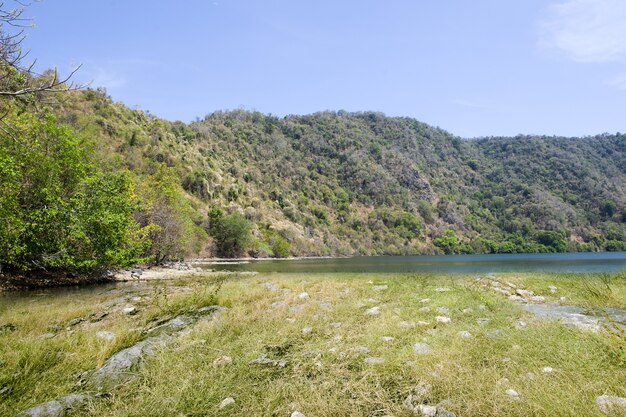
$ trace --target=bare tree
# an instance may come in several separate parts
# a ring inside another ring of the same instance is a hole
[[[85,87],[84,85],[76,85],[70,81],[80,67],[80,64],[65,77],[59,77],[57,70],[55,69],[45,74],[39,74],[35,72],[34,67],[37,60],[27,61],[28,52],[24,52],[22,45],[26,35],[26,30],[33,27],[33,20],[24,16],[24,12],[28,4],[18,0],[12,0],[15,7],[11,7],[0,1],[0,97],[14,97],[41,92],[59,92],[79,89]]]

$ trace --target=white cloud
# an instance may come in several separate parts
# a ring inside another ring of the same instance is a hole
[[[541,22],[542,36],[540,44],[544,46],[562,51],[573,61],[591,63],[626,62],[626,0],[565,0],[551,6],[548,10],[548,16]]]
[[[620,73],[605,83],[611,86],[616,87],[619,89],[626,90],[626,73]]]

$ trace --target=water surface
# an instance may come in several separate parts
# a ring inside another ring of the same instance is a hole
[[[456,273],[461,274],[499,272],[571,272],[575,273],[612,272],[626,269],[626,252],[600,252],[596,253],[523,254],[454,255],[426,256],[370,256],[343,258],[328,258],[285,260],[256,260],[245,263],[223,263],[203,264],[202,266],[208,269],[234,271],[284,272],[296,273],[367,272],[401,272]]]

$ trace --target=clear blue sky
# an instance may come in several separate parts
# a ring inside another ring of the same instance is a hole
[[[381,111],[391,116],[410,116],[464,137],[527,134],[585,135],[626,130],[626,0],[333,0],[265,0],[180,0],[176,2],[153,0],[46,0],[30,5],[26,13],[35,18],[36,24],[25,43],[40,68],[56,66],[64,73],[79,62],[83,64],[77,81],[93,80],[92,87],[105,86],[114,99],[168,119],[189,121],[213,111],[243,107],[277,115],[304,114],[322,110]]]

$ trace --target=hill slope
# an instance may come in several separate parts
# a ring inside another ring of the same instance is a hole
[[[78,130],[96,132],[100,143],[107,142],[106,154],[119,156],[125,165],[136,172],[149,172],[160,162],[173,168],[200,211],[217,205],[229,212],[239,211],[252,223],[256,240],[248,245],[252,255],[271,256],[273,242],[281,237],[288,241],[290,255],[433,253],[438,252],[493,252],[621,249],[626,241],[626,136],[617,134],[582,138],[567,138],[526,136],[464,140],[409,118],[390,118],[378,113],[327,112],[281,118],[245,111],[217,112],[189,125],[152,118],[114,103],[101,93],[90,91],[77,94],[63,109],[61,119],[72,124]]]

